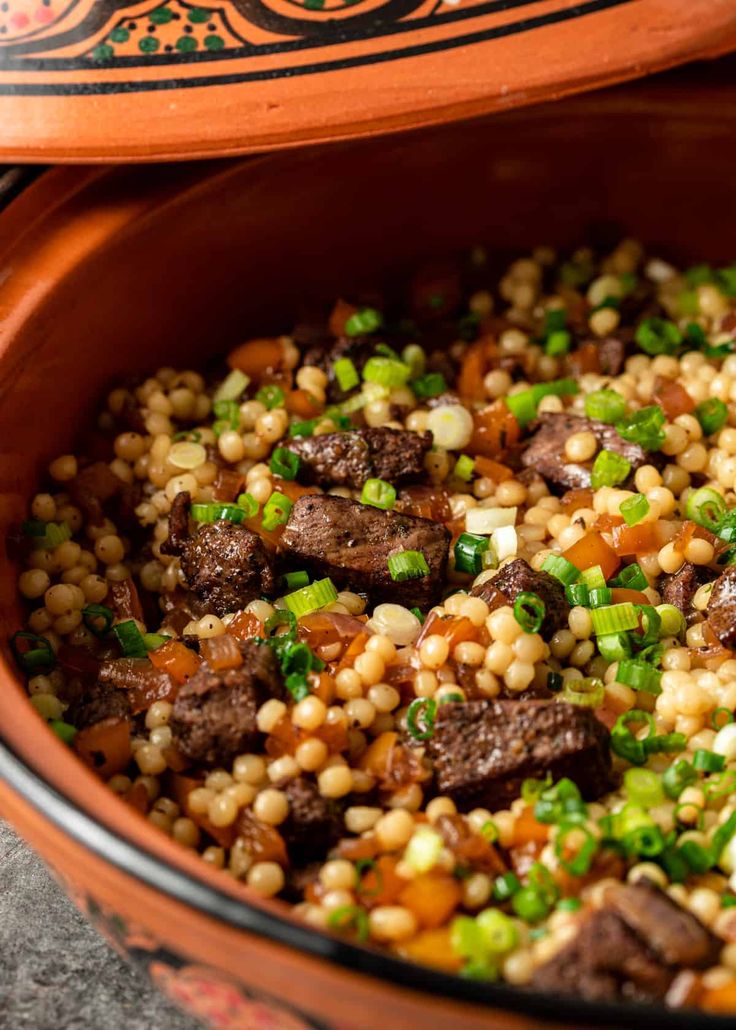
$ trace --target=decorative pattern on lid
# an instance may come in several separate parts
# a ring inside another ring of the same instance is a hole
[[[461,0],[53,0],[0,0],[0,157],[71,159],[184,157],[240,152],[349,136],[445,120],[543,99],[633,76],[697,56],[724,51],[736,42],[736,8],[731,0]]]

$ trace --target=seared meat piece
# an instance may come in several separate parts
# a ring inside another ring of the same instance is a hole
[[[665,575],[661,578],[659,587],[663,603],[674,605],[686,616],[692,612],[692,602],[695,594],[700,587],[713,579],[714,575],[710,570],[701,566],[696,566],[689,562],[685,562],[676,573]]]
[[[530,592],[539,596],[545,605],[546,613],[539,633],[547,640],[559,630],[567,627],[570,607],[566,599],[564,587],[561,582],[546,572],[533,570],[524,559],[516,559],[507,564],[492,578],[471,590],[471,594],[483,598],[492,610],[505,604],[513,605],[519,594],[523,592]]]
[[[672,966],[687,966],[693,968],[706,968],[716,963],[722,944],[694,915],[677,904],[669,895],[647,880],[640,880],[634,884],[613,884],[605,893],[604,902],[606,906],[616,912],[663,962]]]
[[[66,720],[78,729],[82,729],[100,722],[109,718],[129,718],[131,714],[131,707],[126,693],[122,690],[107,682],[100,682],[85,690],[81,698],[71,705],[66,714]]]
[[[567,776],[576,783],[586,799],[596,799],[610,787],[610,769],[609,732],[590,710],[566,703],[517,700],[479,700],[462,703],[447,703],[438,709],[433,736],[426,746],[433,761],[437,785],[440,792],[451,796],[463,811],[479,806],[494,809],[506,807],[518,796],[523,780],[528,777],[540,778],[549,773],[555,780]]]
[[[189,538],[189,512],[191,500],[189,492],[181,491],[175,497],[170,510],[168,521],[169,534],[167,539],[163,541],[160,548],[163,553],[169,555],[180,555],[184,549]]]
[[[598,341],[598,351],[601,373],[608,376],[618,376],[623,370],[626,357],[626,345],[622,339],[615,337],[606,337]]]
[[[288,847],[290,859],[296,864],[303,865],[324,855],[340,837],[342,830],[340,814],[341,808],[336,802],[323,797],[315,784],[302,775],[278,786],[287,796],[289,803],[289,816],[278,828]]]
[[[316,483],[322,486],[345,486],[358,489],[370,478],[379,478],[395,484],[417,479],[424,472],[424,457],[432,445],[432,434],[385,428],[371,428],[291,439],[287,448],[298,455],[300,459],[298,478],[301,482]]]
[[[251,601],[273,591],[275,582],[271,561],[260,538],[257,534],[240,525],[225,521],[201,525],[186,543],[181,558],[181,566],[191,590],[209,609],[219,616],[242,609]]]
[[[588,917],[575,938],[535,971],[530,984],[533,989],[574,996],[593,1001],[611,1001],[623,999],[642,1002],[663,999],[675,973],[660,961],[618,915],[604,908]]]
[[[188,513],[191,496],[186,492],[180,492],[174,500],[169,517],[169,536],[161,547],[163,553],[181,555],[181,567],[193,595],[209,610],[220,616],[239,610],[253,600],[274,590],[275,582],[272,561],[259,536],[243,526],[225,520],[200,525],[190,537],[188,530]]]
[[[120,493],[123,483],[111,470],[108,464],[100,461],[92,463],[81,470],[67,485],[67,490],[74,503],[86,514],[88,521],[94,525],[98,525],[103,522],[105,515],[103,508],[104,504]]]
[[[706,614],[709,625],[722,644],[728,648],[736,648],[736,566],[726,568],[716,581],[711,592]]]
[[[253,748],[258,738],[256,717],[259,706],[270,697],[282,697],[284,692],[277,660],[269,645],[246,641],[239,644],[244,661],[241,667],[214,672],[205,662],[178,692],[170,719],[174,745],[183,757],[194,763],[206,766],[226,766],[239,754]]]
[[[523,464],[538,471],[547,481],[566,489],[590,487],[593,461],[582,463],[566,462],[565,457],[565,443],[571,435],[589,430],[595,435],[600,448],[622,454],[631,464],[632,472],[649,461],[646,451],[638,445],[624,440],[611,425],[584,417],[562,413],[545,413],[536,420],[536,431],[524,450],[521,459]]]
[[[329,495],[304,495],[295,502],[281,538],[281,546],[296,560],[312,569],[316,575],[329,577],[338,585],[368,593],[375,603],[386,601],[408,606],[429,607],[439,601],[447,560],[450,536],[444,526],[427,519],[382,510],[341,497]],[[430,573],[422,578],[394,582],[388,570],[387,557],[408,550],[415,550],[424,554]]]

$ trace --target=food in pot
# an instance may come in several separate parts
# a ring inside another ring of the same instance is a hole
[[[165,367],[137,385],[114,388],[80,451],[55,458],[18,537],[19,590],[29,603],[27,625],[12,641],[33,705],[50,726],[140,816],[258,895],[283,898],[308,923],[446,972],[604,1001],[625,1000],[730,1011],[736,1000],[736,269],[700,265],[681,271],[626,240],[611,252],[556,255],[546,247],[514,262],[497,283],[481,250],[453,270],[416,277],[405,301],[337,302],[321,321],[298,324],[290,336],[244,341],[210,374]]]

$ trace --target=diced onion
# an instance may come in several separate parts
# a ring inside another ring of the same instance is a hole
[[[213,401],[216,402],[223,400],[237,400],[250,383],[250,378],[239,369],[233,369],[227,376],[215,392],[213,396]]]
[[[180,469],[191,470],[197,468],[205,462],[207,457],[205,448],[202,444],[190,441],[180,441],[172,445],[167,455],[167,459],[171,464]]]
[[[464,407],[460,405],[442,405],[430,411],[427,421],[427,429],[432,432],[435,446],[448,450],[461,450],[467,446],[470,441],[473,430],[473,419],[471,413]]]
[[[485,508],[477,507],[469,509],[466,513],[466,530],[470,533],[480,535],[490,535],[494,530],[504,527],[515,526],[518,508],[514,507],[502,508]]]
[[[736,723],[728,723],[718,731],[713,741],[712,750],[718,754],[724,755],[728,762],[736,759]]]
[[[402,646],[413,644],[421,632],[421,622],[410,610],[401,605],[390,603],[379,604],[374,610],[372,618],[366,623],[366,627],[376,633],[388,637],[395,645]]]
[[[490,547],[497,564],[508,558],[515,557],[518,549],[518,539],[515,527],[511,526],[506,526],[498,529],[494,530],[491,536]]]

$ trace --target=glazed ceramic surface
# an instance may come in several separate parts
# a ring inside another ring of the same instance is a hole
[[[233,154],[417,126],[515,106],[625,79],[695,58],[723,53],[736,45],[736,4],[728,0],[323,0],[2,0],[0,14],[0,158],[53,161],[142,160]]]
[[[111,170],[58,169],[43,176],[8,207],[0,219],[0,530],[6,540],[19,521],[47,460],[71,446],[98,398],[113,379],[168,363],[200,365],[247,335],[287,330],[305,304],[382,281],[387,285],[428,256],[451,255],[481,240],[498,260],[542,242],[570,246],[587,234],[604,242],[623,232],[637,235],[663,254],[718,262],[733,259],[734,194],[729,171],[736,157],[736,88],[667,80],[414,136],[254,158],[243,162]],[[27,702],[5,644],[21,621],[12,565],[7,561],[0,582],[0,808],[36,847],[96,924],[178,1002],[193,1009],[215,1027],[339,1027],[343,1030],[456,1025],[517,1030],[534,1026],[611,1025],[632,1027],[717,1025],[716,1017],[609,1008],[565,1001],[435,973],[312,931],[294,920],[278,902],[253,900],[244,888],[173,843],[117,798],[48,730]]]

